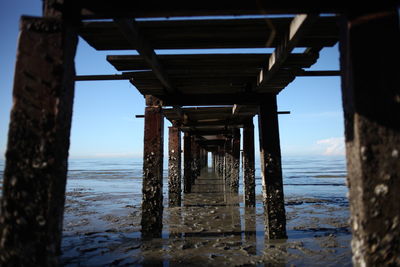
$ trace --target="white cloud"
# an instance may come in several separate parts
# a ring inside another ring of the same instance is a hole
[[[317,145],[318,145],[324,150],[323,153],[325,155],[345,155],[345,151],[344,138],[342,137],[333,137],[331,138],[320,140],[317,141]]]

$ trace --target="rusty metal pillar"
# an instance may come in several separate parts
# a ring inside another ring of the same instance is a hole
[[[13,104],[9,129],[0,216],[0,265],[9,266],[56,266],[61,242],[67,168],[70,132],[74,92],[75,67],[74,60],[78,38],[73,26],[58,18],[42,18],[22,17],[20,23],[20,32],[15,71],[13,93]]]
[[[243,176],[244,198],[244,202],[245,206],[250,207],[255,206],[255,160],[254,137],[254,127],[252,119],[244,125],[243,132]]]
[[[142,206],[141,230],[143,238],[160,237],[162,230],[163,200],[163,192],[162,188],[163,184],[163,127],[164,127],[162,111],[162,104],[157,98],[150,96],[146,96],[146,102],[144,126],[144,155],[143,165]]]
[[[366,14],[348,14],[342,23],[340,45],[342,80],[342,92],[345,123],[345,134],[349,192],[351,216],[353,261],[355,266],[400,266],[400,118],[400,89],[399,85],[400,37],[398,10],[394,8],[390,10]],[[370,51],[375,51],[372,57]]]
[[[169,164],[168,168],[169,176],[168,180],[169,192],[169,207],[177,206],[181,206],[181,133],[179,128],[176,124],[169,128]]]
[[[237,128],[233,130],[232,146],[231,153],[231,181],[230,185],[233,192],[238,192],[239,190],[239,182],[240,162],[240,130],[241,129]]]
[[[192,137],[190,133],[186,132],[184,134],[184,193],[189,193],[191,192],[192,178],[192,151],[191,147],[192,141]]]
[[[263,197],[265,212],[265,225],[267,238],[274,239],[286,238],[286,223],[283,188],[281,161],[281,156],[277,110],[276,95],[272,94],[269,96],[264,98],[259,108],[259,127],[260,147],[261,171],[263,187]]]

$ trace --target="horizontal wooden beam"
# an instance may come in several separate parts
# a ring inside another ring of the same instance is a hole
[[[132,78],[135,72],[127,72],[122,74],[118,74],[94,75],[76,75],[75,77],[75,81],[98,81],[117,80],[128,80]]]
[[[303,14],[301,15],[297,15],[292,21],[286,34],[278,47],[274,51],[270,57],[266,68],[262,69],[258,75],[257,84],[258,87],[261,87],[274,77],[284,63],[291,52],[297,45],[299,41],[303,36],[308,28],[317,20],[318,16],[311,14],[307,15]]]
[[[220,19],[194,20],[148,20],[136,21],[137,25],[151,40],[152,49],[195,49],[230,48],[244,48],[248,47],[257,48],[275,48],[278,44],[291,21],[292,17],[282,17],[278,18]],[[135,48],[125,40],[124,36],[119,32],[116,23],[109,21],[84,21],[79,30],[80,36],[88,42],[91,46],[97,50],[131,50]],[[332,46],[337,42],[339,30],[336,21],[338,17],[332,16],[319,18],[312,32],[306,35],[298,44],[299,47],[324,46]]]
[[[286,0],[276,1],[226,1],[204,0],[200,2],[195,2],[189,1],[185,2],[179,1],[142,1],[139,6],[136,1],[117,0],[111,1],[99,0],[81,0],[77,3],[82,9],[81,14],[83,18],[95,19],[102,18],[129,17],[162,17],[185,16],[208,16],[241,15],[289,14],[312,13],[343,13],[348,11],[353,8],[359,11],[367,9],[378,10],[386,6],[397,8],[398,1],[394,0],[387,0],[378,2],[374,1],[366,2],[361,5],[351,5],[347,2],[341,1],[328,1],[321,4],[321,1],[315,0],[291,1]]]
[[[310,71],[302,70],[298,72],[300,73],[295,74],[297,75],[295,76],[306,76],[310,77],[321,76],[340,76],[340,71],[338,70],[326,70]]]
[[[140,32],[134,20],[132,19],[121,18],[117,18],[113,20],[119,27],[120,30],[128,41],[132,44],[132,47],[135,47],[138,52],[143,58],[154,73],[154,74],[165,88],[168,93],[176,93],[176,91],[173,87],[167,75],[159,61],[154,51],[142,34]]]
[[[243,105],[257,105],[263,102],[263,99],[270,95],[270,93],[239,93],[235,94],[184,94],[166,95],[162,95],[156,96],[163,100],[163,105],[166,106],[182,105],[183,106],[201,106],[224,105],[232,105],[236,104]]]

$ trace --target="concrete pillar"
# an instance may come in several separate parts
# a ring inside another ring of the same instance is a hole
[[[244,126],[243,131],[243,176],[244,198],[244,202],[245,206],[249,207],[253,207],[256,203],[255,198],[255,164],[254,133],[254,126],[251,118]]]
[[[238,128],[233,130],[232,146],[231,155],[231,181],[230,185],[233,192],[238,192],[239,190],[239,182],[240,162],[240,129]]]
[[[348,14],[342,23],[340,44],[342,80],[342,92],[345,123],[345,135],[351,217],[353,261],[355,266],[400,266],[400,118],[400,89],[399,85],[400,39],[398,9],[394,9],[367,14]]]
[[[278,122],[276,96],[271,94],[271,96],[265,98],[263,103],[259,106],[259,127],[260,147],[261,171],[263,187],[263,198],[265,210],[265,225],[267,238],[274,239],[286,238],[286,223],[283,188],[281,162],[281,157]]]
[[[180,129],[176,125],[169,128],[169,168],[168,166],[169,176],[168,182],[169,190],[169,207],[177,206],[181,206],[181,136]]]
[[[9,266],[56,266],[61,242],[68,154],[74,90],[74,83],[75,71],[74,60],[78,38],[74,29],[63,23],[62,19],[22,17],[20,24],[20,32],[15,71],[13,94],[13,104],[9,129],[0,216],[0,265]]]
[[[191,134],[185,131],[184,136],[184,193],[189,193],[191,192],[192,178],[192,151],[191,147],[192,139]]]
[[[150,96],[146,96],[146,103],[144,123],[144,158],[143,162],[142,211],[141,226],[142,238],[161,237],[162,229],[163,201],[163,192],[162,188],[163,184],[163,129],[164,125],[163,120],[162,109],[160,101],[154,97]]]

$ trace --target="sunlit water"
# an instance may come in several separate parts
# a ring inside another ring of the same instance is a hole
[[[295,197],[300,196],[304,197],[327,198],[345,198],[347,190],[345,182],[346,176],[345,161],[344,157],[285,157],[282,161],[285,197]],[[70,159],[68,176],[67,191],[77,187],[89,187],[99,192],[122,192],[141,193],[142,179],[142,159],[132,159],[125,158],[121,159]],[[256,165],[256,193],[260,194],[262,190],[259,164]],[[164,181],[163,186],[164,194],[167,198],[168,184],[167,161],[164,161]],[[240,184],[239,193],[243,193],[242,181]],[[242,170],[240,178],[242,179]]]

